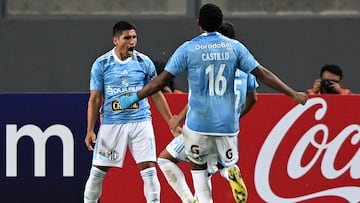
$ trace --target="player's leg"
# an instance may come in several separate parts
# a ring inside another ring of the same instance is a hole
[[[178,135],[180,136],[175,137],[160,154],[158,160],[158,164],[167,181],[172,188],[180,198],[183,203],[194,203],[195,199],[186,181],[185,176],[181,169],[176,165],[180,161],[187,161],[184,149],[183,135]]]
[[[131,132],[131,137],[128,144],[130,152],[131,152],[140,171],[140,174],[143,180],[144,184],[144,193],[147,203],[160,203],[160,183],[158,179],[156,168],[156,152],[155,139],[154,135],[153,128],[151,121],[143,121],[145,122],[132,123],[130,128]]]
[[[143,188],[144,193],[147,203],[159,203],[160,201],[160,183],[157,176],[156,163],[156,162],[151,161],[147,161],[145,162],[137,163],[137,165],[140,171],[140,174],[144,183]]]
[[[223,177],[228,180],[231,187],[234,199],[238,203],[245,203],[247,199],[247,190],[244,182],[241,176],[239,168],[236,164],[238,160],[238,140],[237,136],[231,136],[229,137],[221,137],[217,138],[217,146],[223,146],[219,150],[219,162],[221,166],[219,166],[220,172]]]
[[[108,168],[93,166],[92,166],[89,177],[85,185],[84,198],[84,203],[97,203],[101,195],[102,190],[102,186],[103,180],[107,172]]]
[[[185,148],[185,152],[190,162],[191,168],[191,172],[196,196],[201,203],[213,203],[211,188],[208,183],[207,159],[207,154],[211,151],[210,149],[215,146],[212,141],[212,137],[198,134],[191,131],[185,126],[183,129],[184,137]]]
[[[89,177],[86,183],[84,193],[84,203],[97,203],[101,195],[102,190],[102,186],[103,180],[109,168],[114,166],[121,167],[123,163],[123,158],[125,155],[126,144],[127,142],[125,135],[125,139],[119,136],[124,134],[120,132],[120,128],[121,129],[119,125],[101,125],[97,137],[97,141],[95,145],[93,154],[92,167],[90,171]],[[115,140],[122,140],[122,142],[117,143]],[[120,144],[124,142],[125,144]],[[123,150],[120,149],[123,148]]]
[[[207,161],[208,179],[208,184],[210,188],[211,190],[212,188],[212,184],[211,179],[212,175],[219,171],[217,150],[215,148],[211,149],[213,150],[207,157]]]

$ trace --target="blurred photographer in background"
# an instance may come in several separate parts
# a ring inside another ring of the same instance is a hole
[[[336,65],[328,64],[329,65],[324,65],[321,69],[320,75],[320,79],[316,79],[313,85],[313,88],[307,91],[309,95],[324,94],[339,94],[346,95],[351,94],[350,90],[342,88],[342,78],[343,76],[342,71],[340,67]]]

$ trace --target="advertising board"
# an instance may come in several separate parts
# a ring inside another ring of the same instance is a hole
[[[360,102],[360,95],[339,96],[333,95],[317,97],[310,97],[306,105],[299,105],[286,96],[277,94],[258,94],[258,101],[250,112],[241,121],[241,131],[239,135],[239,165],[249,193],[248,203],[270,202],[275,203],[316,203],[320,202],[355,203],[360,202],[360,108],[357,107]],[[3,202],[19,203],[26,202],[49,203],[64,202],[75,203],[82,202],[84,185],[91,165],[91,154],[84,145],[88,93],[68,94],[0,94],[0,173],[0,195]],[[145,202],[142,190],[143,184],[138,169],[128,152],[123,169],[111,169],[104,181],[101,203],[126,202]],[[168,126],[152,104],[153,119],[158,155],[172,139]],[[218,173],[212,177],[214,202],[229,203],[233,201],[229,185]],[[167,183],[159,168],[158,174],[161,185],[161,202],[181,202]],[[187,94],[165,95],[174,114],[179,113],[187,101]],[[185,163],[180,164],[192,189],[192,182],[189,165]]]

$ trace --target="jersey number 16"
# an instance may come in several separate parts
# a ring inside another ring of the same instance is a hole
[[[215,94],[219,96],[221,96],[225,93],[227,86],[227,81],[225,76],[223,76],[223,73],[225,68],[225,64],[221,64],[218,72],[215,79],[214,65],[212,64],[206,68],[206,74],[209,74],[209,92],[210,96],[214,96]]]

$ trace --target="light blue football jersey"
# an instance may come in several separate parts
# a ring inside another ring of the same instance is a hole
[[[256,77],[250,73],[248,74],[238,69],[237,69],[235,73],[235,79],[234,84],[235,84],[234,88],[236,99],[235,105],[236,111],[238,116],[240,116],[242,110],[245,104],[247,94],[254,91],[259,86],[257,82]]]
[[[239,117],[237,114],[235,105],[236,99],[234,88],[234,79],[236,69],[240,69],[245,72],[249,73],[260,64],[257,61],[244,45],[237,41],[226,37],[216,32],[204,33],[193,39],[181,45],[170,58],[165,68],[169,72],[175,76],[187,71],[188,77],[189,93],[188,110],[185,125],[192,131],[203,134],[220,136],[225,135],[237,135],[239,130]]]
[[[258,84],[255,76],[251,74],[247,74],[244,72],[237,69],[236,73],[235,74],[234,89],[236,97],[236,107],[237,115],[240,116],[241,111],[245,103],[247,94],[254,91],[258,86]],[[175,158],[179,161],[183,162],[189,160],[186,158],[184,142],[183,138],[183,134],[180,134],[180,135],[176,137],[168,144],[166,148],[169,153]],[[209,168],[207,169],[211,168],[213,167],[207,167]]]
[[[146,84],[157,76],[155,66],[149,57],[139,52],[134,51],[133,55],[126,60],[122,61],[116,57],[113,49],[96,59],[92,66],[90,82],[90,90],[98,91],[103,93],[104,99],[102,123],[105,124],[120,124],[143,121],[147,120],[151,120],[150,106],[146,98],[137,102],[127,109],[123,110],[119,104],[119,97],[130,93],[134,93],[143,88]]]

